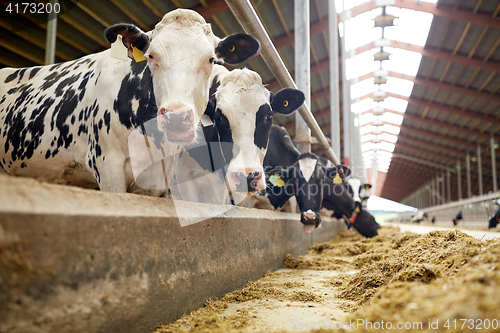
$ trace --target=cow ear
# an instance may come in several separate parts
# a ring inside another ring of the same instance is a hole
[[[364,184],[363,187],[366,189],[364,190],[368,190],[372,188],[372,185],[367,183],[368,184]]]
[[[215,52],[218,58],[229,64],[237,64],[243,62],[258,52],[260,45],[257,39],[249,35],[245,34],[233,34],[221,40],[215,49]]]
[[[355,210],[358,214],[362,209],[362,206],[360,202],[356,201],[355,204]]]
[[[344,165],[340,164],[339,165],[329,168],[327,168],[326,173],[326,177],[333,179],[334,184],[341,184],[351,173],[351,172],[350,168]]]
[[[299,90],[290,88],[283,88],[278,93],[274,94],[271,93],[271,107],[273,111],[278,113],[285,114],[291,114],[297,109],[304,103],[305,97],[304,93]]]
[[[133,59],[133,51],[132,46],[145,53],[149,47],[150,41],[148,35],[133,24],[120,23],[115,25],[111,26],[105,30],[104,35],[109,44],[116,42],[117,35],[121,35],[123,43],[127,47],[128,51],[128,57]]]

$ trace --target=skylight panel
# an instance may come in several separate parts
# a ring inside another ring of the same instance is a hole
[[[380,149],[381,149],[385,150],[389,152],[393,152],[395,148],[395,144],[383,141],[378,144]]]
[[[398,17],[394,21],[395,26],[386,27],[384,33],[385,38],[421,46],[424,46],[428,35],[433,17],[432,14],[423,12],[406,9],[400,9]]]
[[[382,150],[379,150],[377,153],[377,157],[380,156],[385,156],[391,158],[392,158],[393,154],[393,153]]]
[[[386,133],[382,133],[380,136],[381,139],[384,140],[395,143],[397,140],[397,136],[390,134]]]
[[[391,110],[397,111],[403,113],[407,110],[408,101],[401,99],[392,97],[388,97],[382,102],[380,102],[380,107],[382,107]]]
[[[361,138],[362,142],[371,141],[374,137],[374,135],[372,134],[365,134],[367,135],[363,135]]]
[[[382,126],[382,130],[386,132],[394,134],[394,135],[398,135],[400,131],[400,127],[395,126],[387,124],[385,124]]]
[[[373,148],[373,143],[369,142],[365,142],[367,143],[362,143],[361,148],[363,152],[370,150]]]
[[[371,113],[366,113],[368,114],[361,115],[360,119],[362,127],[365,124],[371,123],[375,118],[375,116]]]
[[[374,11],[369,11],[356,16],[346,21],[346,33],[347,38],[346,45],[346,50],[348,51],[382,38],[382,28],[375,28],[373,19],[376,15]]]
[[[335,0],[335,6],[337,13],[341,13],[343,10],[343,4],[345,1],[346,9],[347,10],[351,9],[354,7],[358,6],[362,4],[371,1],[369,0],[351,0],[347,1],[339,0]]]
[[[351,104],[351,111],[356,114],[364,112],[374,108],[376,105],[376,104],[372,99],[368,98],[366,99],[364,99],[356,103]],[[364,123],[362,122],[361,122],[362,124]]]
[[[372,132],[375,128],[375,126],[369,125],[364,125],[366,126],[362,126],[360,130],[360,134],[363,135],[367,133]],[[361,118],[361,123],[363,121]],[[362,118],[363,116],[360,117]]]
[[[377,86],[373,84],[374,80],[375,79],[372,78],[359,82],[351,85],[351,98],[354,99],[371,93],[377,90]]]
[[[401,49],[397,48],[391,48],[390,53],[391,53],[390,60],[382,62],[382,68],[386,70],[392,71],[409,75],[416,76],[420,63],[422,56],[420,53]]]
[[[384,84],[380,85],[380,89],[383,91],[389,92],[408,97],[409,96],[410,96],[415,82],[408,80],[393,77],[389,77],[386,84]]]
[[[391,113],[385,112],[381,117],[382,120],[386,122],[398,125],[402,125],[401,124],[403,120],[403,117],[404,116]]]
[[[373,55],[379,50],[376,48],[371,50],[363,52],[352,57],[346,60],[346,69],[347,79],[350,80],[353,78],[361,76],[378,70],[380,66],[379,62],[373,61]]]

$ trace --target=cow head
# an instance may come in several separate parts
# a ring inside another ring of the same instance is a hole
[[[146,57],[152,77],[155,98],[158,109],[158,129],[164,133],[169,141],[184,144],[193,142],[196,138],[196,127],[199,122],[199,116],[203,113],[208,102],[210,78],[213,68],[214,62],[221,61],[231,64],[242,62],[257,52],[259,47],[258,41],[252,37],[244,34],[233,35],[221,40],[213,34],[210,26],[201,15],[192,10],[178,9],[166,14],[153,31],[146,33],[135,26],[130,24],[117,24],[107,29],[105,33],[106,39],[111,43],[115,41],[118,34],[122,35],[122,40],[128,49],[129,57],[133,58],[134,52],[141,51]]]
[[[317,156],[311,153],[304,153],[299,156],[298,160],[295,164],[284,170],[275,170],[270,172],[269,182],[273,185],[269,197],[272,204],[276,207],[276,203],[282,205],[294,194],[301,211],[301,220],[307,233],[311,233],[314,229],[319,227],[321,220],[319,213],[322,205],[323,197],[323,190],[325,179],[340,179],[340,183],[349,173],[347,167],[342,165],[327,168],[319,162]]]
[[[205,113],[213,120],[213,125],[217,132],[217,138],[221,143],[221,149],[228,164],[226,176],[227,184],[232,192],[241,192],[249,194],[265,189],[265,180],[263,166],[263,162],[267,149],[270,129],[272,124],[273,114],[278,113],[287,115],[293,112],[304,103],[304,95],[300,90],[284,88],[275,94],[270,93],[262,84],[262,78],[256,73],[247,69],[235,69],[223,77],[215,95],[211,97],[210,102]]]

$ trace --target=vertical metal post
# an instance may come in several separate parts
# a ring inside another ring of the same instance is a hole
[[[298,89],[302,91],[305,95],[305,103],[310,110],[311,93],[310,82],[310,25],[309,4],[309,0],[294,1],[294,10],[295,28],[294,32],[295,40],[295,78]],[[311,152],[311,132],[301,115],[296,113],[296,145],[300,153]]]
[[[435,180],[433,177],[430,181],[430,190],[431,206],[434,206],[435,204]]]
[[[470,159],[470,154],[471,153],[467,152],[466,157],[466,170],[467,188],[467,197],[470,198],[472,197],[471,188],[471,178]]]
[[[350,106],[351,102],[350,97],[350,86],[346,71],[347,50],[346,49],[346,26],[347,14],[345,8],[345,0],[343,2],[342,20],[343,26],[343,35],[341,41],[342,72],[342,92],[343,108],[343,141],[344,163],[345,165],[350,166],[351,150],[351,128],[352,124],[351,117],[351,110]]]
[[[56,36],[57,32],[57,14],[53,9],[48,15],[47,29],[46,34],[46,38],[45,61],[45,65],[53,64],[55,61]],[[54,9],[54,5],[59,1],[57,0],[51,0],[50,3],[52,4],[51,8]]]
[[[451,201],[451,173],[449,169],[447,169],[446,172],[446,176],[447,194],[447,202],[450,203]]]
[[[435,179],[436,183],[436,191],[437,205],[440,205],[442,203],[441,200],[441,195],[440,190],[441,192],[440,179],[439,174],[437,174]]]
[[[330,108],[331,116],[330,114],[331,131],[330,135],[331,139],[331,146],[334,152],[337,156],[341,156],[340,147],[340,110],[339,79],[339,50],[338,27],[338,17],[335,5],[335,1],[328,1],[329,21],[329,45],[330,73]]]
[[[457,178],[458,196],[458,200],[462,200],[462,191],[461,174],[461,166],[460,161],[461,160],[457,159],[457,167],[456,165],[457,173]]]
[[[482,172],[482,167],[481,152],[481,148],[479,144],[477,146],[477,158],[478,176],[479,194],[480,196],[483,195],[483,191]]]
[[[491,151],[492,175],[492,180],[493,192],[496,192],[498,189],[497,182],[496,163],[495,144],[495,140],[492,134],[490,141]]]
[[[441,203],[444,204],[447,202],[446,186],[445,177],[445,171],[443,170],[441,175],[442,187],[442,198]]]
[[[377,186],[378,170],[378,166],[376,161],[377,157],[377,150],[374,150],[373,153],[372,172],[371,179],[372,189],[371,191],[372,195],[376,195],[377,191]]]

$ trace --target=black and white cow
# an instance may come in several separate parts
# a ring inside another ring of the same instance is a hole
[[[490,217],[488,227],[488,229],[495,228],[499,224],[500,220],[500,208],[491,216]]]
[[[273,125],[271,129],[269,147],[269,149],[264,160],[264,165],[266,169],[268,184],[267,196],[275,209],[281,208],[291,197],[295,196],[301,212],[301,220],[307,233],[311,233],[314,229],[319,227],[321,220],[319,213],[322,205],[323,197],[323,189],[325,177],[334,177],[338,175],[343,178],[345,176],[338,171],[344,166],[335,166],[327,168],[321,163],[316,155],[312,153],[307,153],[301,154],[292,143],[291,139],[286,130],[280,126]]]
[[[202,127],[206,143],[183,152],[180,159],[176,176],[183,199],[191,201],[219,203],[228,203],[230,192],[234,203],[239,204],[248,196],[265,189],[265,179],[263,167],[263,161],[267,151],[272,120],[275,113],[290,115],[303,104],[305,98],[302,92],[295,89],[285,88],[274,94],[268,91],[262,83],[261,77],[256,73],[247,69],[236,69],[229,72],[219,65],[211,87],[214,92],[211,97],[204,115],[213,124]]]
[[[369,191],[372,186],[370,185],[372,184],[362,184],[361,179],[357,178],[352,177],[354,178],[349,178],[347,181],[347,186],[349,193],[353,198],[354,201],[360,202],[364,210],[366,210],[367,206],[367,202],[369,197]]]
[[[458,221],[463,219],[462,215],[462,211],[458,211],[460,212],[454,217],[452,221],[455,226],[458,224]]]
[[[0,70],[0,168],[13,175],[33,177],[49,182],[94,188],[114,192],[133,192],[160,195],[166,191],[150,191],[139,188],[135,183],[133,168],[134,163],[128,142],[133,131],[140,142],[151,151],[159,151],[161,156],[175,156],[182,146],[195,141],[199,118],[208,103],[210,78],[216,59],[238,64],[256,53],[260,45],[253,37],[241,34],[230,36],[222,41],[212,33],[210,25],[195,11],[179,9],[166,14],[153,30],[146,33],[131,24],[118,24],[106,29],[105,36],[109,43],[121,40],[126,45],[125,56],[148,59],[141,62],[111,58],[111,49],[57,65],[18,69],[7,68]],[[172,172],[175,163],[169,163],[166,173]]]

